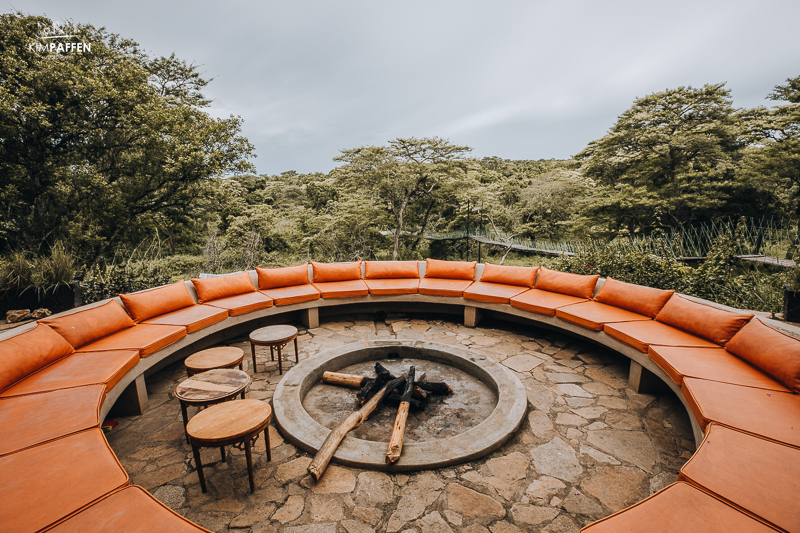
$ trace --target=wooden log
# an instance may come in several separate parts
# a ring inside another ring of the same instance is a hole
[[[392,434],[389,443],[385,460],[387,464],[396,462],[400,459],[403,443],[409,409],[409,405],[414,387],[414,381],[415,367],[411,365],[406,380],[405,387],[398,410]]]
[[[365,385],[367,381],[372,381],[371,378],[350,374],[327,371],[323,373],[322,382],[329,384],[336,385],[360,389]]]
[[[357,427],[372,413],[389,391],[403,385],[406,379],[406,376],[401,376],[388,383],[371,398],[360,410],[356,411],[350,415],[340,424],[334,428],[322,444],[308,468],[308,472],[314,477],[315,481],[319,481],[337,448],[348,432]]]
[[[423,382],[419,381],[418,384],[420,388],[430,393],[438,395],[444,395],[449,394],[453,392],[451,388],[444,382]]]

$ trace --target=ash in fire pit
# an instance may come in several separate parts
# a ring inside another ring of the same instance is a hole
[[[455,436],[478,424],[490,416],[497,403],[497,396],[483,383],[473,376],[455,367],[430,360],[405,358],[380,360],[380,363],[396,376],[408,370],[411,365],[415,366],[417,375],[425,374],[425,380],[432,382],[446,382],[454,392],[450,395],[429,395],[423,409],[418,411],[412,409],[409,415],[405,433],[405,442],[412,443]],[[303,400],[303,407],[317,422],[330,429],[338,425],[351,413],[361,407],[356,398],[356,390],[320,382],[310,389]],[[365,440],[385,443],[390,439],[398,405],[385,401],[361,426],[348,433],[354,437]],[[374,361],[355,364],[344,368],[338,372],[371,377],[375,376]]]

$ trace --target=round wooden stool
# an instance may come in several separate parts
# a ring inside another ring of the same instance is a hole
[[[200,351],[186,358],[184,362],[187,373],[189,377],[199,373],[215,369],[231,369],[238,366],[240,370],[243,370],[243,363],[244,351],[240,348],[228,346],[216,347]]]
[[[241,398],[245,399],[245,390],[252,380],[245,371],[234,369],[216,369],[197,374],[180,382],[175,390],[175,395],[180,402],[184,426],[188,425],[188,406],[192,405],[200,407],[204,407],[233,399],[241,392]]]
[[[256,370],[256,361],[255,346],[270,346],[271,361],[275,359],[273,350],[277,347],[279,374],[282,374],[282,348],[293,340],[296,358],[296,362],[299,363],[299,359],[297,341],[298,330],[294,326],[286,325],[264,327],[256,330],[251,333],[249,337],[253,362],[254,373]]]
[[[234,445],[240,449],[244,449],[246,456],[250,489],[254,493],[254,484],[252,458],[252,448],[262,430],[264,433],[267,456],[267,460],[271,462],[271,455],[268,426],[271,418],[272,412],[268,403],[258,400],[237,400],[212,406],[194,416],[185,428],[190,440],[203,494],[207,491],[200,454],[200,447],[219,447],[222,451],[222,462],[226,461],[225,446]]]

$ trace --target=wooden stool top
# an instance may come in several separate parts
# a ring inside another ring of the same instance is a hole
[[[189,421],[186,430],[192,441],[199,445],[232,440],[245,437],[263,430],[269,422],[272,414],[269,404],[261,400],[245,399],[216,404],[200,412]]]
[[[245,372],[235,369],[215,369],[195,375],[181,382],[175,389],[175,395],[179,400],[189,403],[203,403],[235,396],[247,387],[251,380],[250,376]]]
[[[244,352],[241,348],[226,346],[206,349],[196,353],[185,359],[184,363],[186,368],[191,370],[196,373],[214,369],[235,367],[242,362],[244,356]]]
[[[288,325],[278,325],[276,326],[270,326],[261,328],[254,331],[250,334],[250,342],[256,344],[276,344],[286,342],[295,337],[299,333],[296,327]]]

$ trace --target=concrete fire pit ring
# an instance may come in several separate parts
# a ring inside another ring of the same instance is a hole
[[[521,382],[509,369],[484,354],[438,343],[419,341],[376,341],[353,343],[326,351],[293,367],[281,380],[274,394],[273,401],[276,423],[284,438],[296,446],[312,454],[316,453],[330,432],[307,412],[302,403],[307,392],[320,381],[325,371],[337,371],[354,364],[385,359],[391,351],[403,357],[422,358],[451,366],[470,374],[490,388],[497,395],[497,402],[490,416],[478,424],[455,436],[404,445],[401,460],[388,466],[385,461],[387,443],[364,440],[349,436],[344,439],[333,457],[333,462],[347,466],[386,471],[412,471],[445,467],[477,459],[497,449],[514,436],[522,423],[527,410],[527,394]]]

